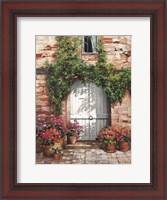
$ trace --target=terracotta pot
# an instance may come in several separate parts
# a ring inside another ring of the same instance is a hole
[[[51,157],[52,155],[52,153],[50,151],[51,146],[50,145],[46,145],[44,148],[43,154],[46,156]]]
[[[77,137],[75,136],[69,136],[68,139],[69,144],[75,144],[77,141]]]
[[[127,142],[122,142],[124,143],[120,143],[119,146],[120,151],[125,152],[129,150],[129,143]]]
[[[54,156],[54,160],[60,160],[60,154],[55,154]]]
[[[41,145],[37,143],[36,144],[36,153],[42,153],[44,149],[45,148]]]
[[[115,143],[113,144],[111,144],[107,145],[106,150],[110,152],[111,152],[111,153],[116,151],[116,147]]]

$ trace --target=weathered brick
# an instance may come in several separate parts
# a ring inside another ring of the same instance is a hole
[[[111,38],[102,38],[102,42],[105,43],[112,43],[113,41],[113,39]]]
[[[43,102],[39,99],[36,99],[36,105],[41,105],[42,103]]]
[[[46,115],[50,115],[50,112],[46,111],[42,111],[44,110],[41,111],[36,113],[39,115],[44,115],[42,114]]]
[[[48,76],[44,74],[38,74],[37,76],[36,74],[37,80],[46,80]]]
[[[44,87],[37,87],[36,90],[37,93],[41,92],[41,94],[44,90]]]
[[[43,50],[51,50],[51,47],[52,46],[48,45],[44,47]]]
[[[48,94],[46,93],[48,93],[48,88],[46,87],[44,87],[44,93]]]
[[[43,106],[50,106],[50,102],[48,101],[47,101],[43,103]]]
[[[47,80],[36,80],[36,84],[46,84],[47,82]]]
[[[49,101],[49,97],[41,97],[40,100],[43,101]]]
[[[55,59],[57,57],[56,54],[52,54],[51,57]]]
[[[44,92],[36,92],[36,96],[39,96],[45,94]]]
[[[36,53],[36,59],[38,59],[42,58],[42,54],[40,53]]]
[[[36,87],[46,87],[47,86],[46,83],[40,83],[36,84]]]
[[[127,38],[122,38],[124,39],[120,39],[120,43],[123,44],[127,44]]]
[[[115,43],[119,43],[121,41],[117,38],[113,38],[113,42]]]
[[[42,106],[41,105],[37,105],[37,101],[36,104],[36,108],[41,108]]]
[[[40,110],[50,112],[50,107],[42,107],[42,109]]]

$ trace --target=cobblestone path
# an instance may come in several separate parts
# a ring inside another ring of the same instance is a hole
[[[44,153],[40,153],[36,154],[36,164],[130,164],[131,162],[131,152],[130,150],[126,152],[117,151],[114,153],[108,153],[99,148],[96,144],[95,144],[87,147],[84,145],[77,145],[73,146],[67,145],[66,150],[65,148],[63,152],[64,152],[59,161],[56,161],[52,158],[54,157],[47,157],[42,154]]]

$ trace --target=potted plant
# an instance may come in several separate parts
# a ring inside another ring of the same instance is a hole
[[[63,124],[62,120],[60,118],[52,117],[44,121],[42,121],[37,119],[36,130],[36,151],[39,152],[39,151],[41,152],[43,151],[45,156],[51,156],[50,150],[49,150],[51,146],[52,146],[56,143],[60,143],[61,147],[63,143],[64,130],[63,125]],[[40,148],[42,149],[39,149]]]
[[[50,128],[54,128],[59,131],[60,135],[61,133],[61,139],[60,137],[58,141],[57,139],[57,143],[60,143],[61,146],[65,146],[66,145],[67,137],[65,133],[64,135],[65,131],[64,133],[63,123],[62,119],[61,119],[57,117],[51,117],[48,121],[48,126],[49,124]]]
[[[48,129],[52,128],[58,130],[63,136],[64,132],[63,123],[62,119],[55,117],[51,117],[45,120],[41,120],[37,118],[36,121],[37,121],[36,126],[36,132],[46,131],[44,130]]]
[[[61,155],[63,154],[62,149],[62,147],[60,145],[56,144],[50,148],[50,151],[52,155],[53,155],[55,160],[60,160]]]
[[[51,129],[46,129],[46,131],[42,133],[42,135],[45,147],[44,150],[44,155],[49,156],[51,156],[52,155],[50,151],[51,146],[53,146],[56,142],[60,140],[61,136],[61,134],[56,129],[50,128]]]
[[[108,152],[115,152],[116,150],[116,138],[115,133],[112,129],[111,127],[106,127],[108,128],[102,128],[99,133],[98,138],[101,144],[102,149]]]
[[[119,148],[120,151],[125,152],[129,150],[130,138],[129,133],[126,129],[122,129],[121,128],[114,130],[116,131],[116,135],[117,141]]]
[[[73,124],[71,121],[67,126],[66,131],[67,139],[69,144],[75,144],[77,141],[81,132],[83,131],[83,126],[79,125],[79,122],[76,120],[74,120]]]

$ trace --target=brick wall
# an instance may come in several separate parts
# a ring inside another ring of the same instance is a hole
[[[108,62],[114,64],[117,69],[119,69],[123,67],[131,67],[131,37],[129,36],[104,36],[102,39],[102,40],[104,44],[105,51],[107,52],[107,58]]]
[[[47,80],[48,76],[44,74],[37,74],[36,77],[36,113],[38,117],[43,118],[49,116],[50,116],[50,107],[48,93],[47,84]]]
[[[114,64],[117,69],[119,69],[123,67],[131,67],[131,37],[129,36],[102,36],[100,37],[102,40],[104,45],[104,49],[106,52],[107,58],[107,62],[110,63]],[[90,64],[95,64],[98,59],[98,56],[95,54],[90,54],[92,55],[86,54],[81,54],[82,59],[87,63]]]
[[[131,67],[131,36],[100,36],[104,44],[104,48],[106,52],[107,58],[107,62],[114,64],[117,69],[124,67]],[[45,68],[45,62],[53,63],[56,58],[57,45],[55,40],[55,36],[36,36],[36,69],[41,69]],[[47,81],[48,75],[46,74],[37,73],[36,78],[36,108],[37,116],[41,118],[45,118],[50,116],[50,112],[56,108],[50,108],[48,96]],[[111,118],[112,124],[117,124],[130,127],[131,121],[131,100],[130,93],[126,92],[123,99],[122,104],[118,103],[111,105]],[[81,57],[87,64],[95,64],[98,59],[98,54],[82,54],[81,47],[79,49]],[[62,114],[61,116],[65,125],[69,119],[69,115],[68,117],[69,112],[67,99],[70,99],[67,97],[62,103],[63,105]]]
[[[125,93],[121,104],[118,102],[117,102],[113,105],[111,105],[111,114],[112,124],[115,125],[120,125],[121,123],[121,126],[131,128],[131,99],[130,95],[128,91],[125,92],[127,93]]]

